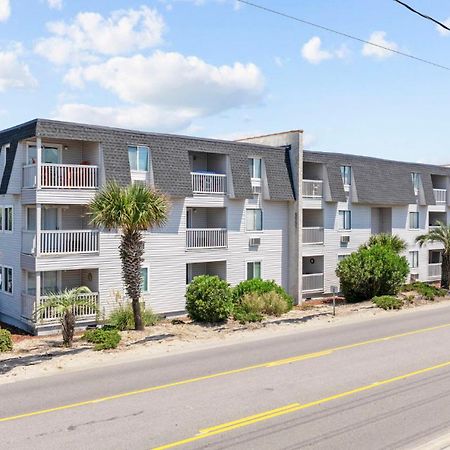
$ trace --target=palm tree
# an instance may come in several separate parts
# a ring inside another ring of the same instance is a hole
[[[89,206],[93,224],[99,227],[121,230],[121,243],[119,248],[122,265],[122,275],[127,294],[132,302],[135,326],[135,330],[143,330],[143,325],[140,306],[141,290],[142,283],[141,268],[143,260],[144,247],[143,232],[157,226],[162,226],[167,222],[169,205],[167,197],[143,184],[134,184],[124,187],[119,186],[115,181],[106,185],[104,189],[97,194]]]
[[[364,248],[368,248],[374,245],[379,244],[384,246],[389,247],[396,253],[400,253],[405,250],[406,250],[407,246],[405,241],[396,235],[392,235],[387,233],[381,233],[379,234],[372,235],[366,243],[361,246]]]
[[[438,221],[436,223],[437,226],[430,231],[426,234],[421,235],[416,238],[416,242],[418,242],[421,246],[429,242],[438,242],[443,244],[444,248],[442,252],[441,279],[441,288],[449,289],[450,273],[450,227],[442,222]]]
[[[63,344],[67,347],[71,347],[75,330],[76,318],[76,311],[78,308],[89,307],[90,309],[98,306],[91,304],[93,303],[81,295],[91,293],[90,289],[84,286],[76,288],[64,290],[62,293],[51,293],[46,300],[35,313],[42,318],[45,314],[46,310],[51,309],[53,313],[59,317],[61,322],[62,328]]]

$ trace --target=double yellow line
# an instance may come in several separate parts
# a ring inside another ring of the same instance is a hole
[[[0,423],[66,410],[124,398],[189,384],[246,372],[258,369],[275,367],[305,360],[329,355],[335,352],[359,347],[371,344],[378,343],[427,332],[450,328],[450,323],[419,329],[394,335],[377,338],[323,350],[323,351],[299,355],[283,359],[267,362],[230,370],[169,383],[121,393],[89,400],[64,405],[51,408],[38,410],[6,417],[0,418]]]

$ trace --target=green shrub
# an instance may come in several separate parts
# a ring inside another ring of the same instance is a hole
[[[249,280],[243,281],[233,288],[233,301],[236,305],[240,303],[245,294],[251,293],[264,294],[270,292],[274,292],[283,298],[288,306],[287,312],[293,307],[293,300],[291,296],[280,286],[272,280],[253,279]]]
[[[233,306],[229,284],[225,281],[216,276],[202,275],[194,278],[187,288],[186,295],[186,308],[191,318],[196,321],[214,323],[223,321],[229,318],[233,310]]]
[[[97,350],[113,349],[117,347],[121,339],[121,337],[118,331],[113,329],[100,329],[87,330],[84,334],[82,338],[91,343],[95,344],[94,349]]]
[[[414,282],[411,286],[413,291],[415,291],[423,297],[428,300],[433,300],[437,297],[444,297],[448,292],[444,289],[439,289],[432,285],[422,282]]]
[[[405,257],[399,255],[388,246],[384,246],[380,244],[375,244],[369,247],[362,247],[347,257],[338,264],[336,273],[340,280],[341,289],[347,301],[354,302],[372,299],[374,297],[385,295],[393,295],[397,294],[404,283],[406,277],[409,272],[409,265]]]
[[[234,310],[233,315],[234,319],[240,323],[241,324],[249,323],[250,322],[261,322],[263,319],[263,315],[257,312],[252,312],[246,311],[242,308],[237,306]]]
[[[265,293],[261,296],[264,306],[263,313],[268,314],[266,315],[274,316],[278,317],[292,309],[292,303],[288,303],[285,298],[275,291]]]
[[[361,248],[369,248],[375,245],[380,245],[391,248],[394,252],[399,253],[406,250],[407,246],[406,242],[398,236],[385,233],[376,234],[372,235],[366,243]]]
[[[388,295],[384,296],[374,297],[372,300],[373,302],[376,306],[385,310],[392,310],[396,309],[397,310],[402,308],[403,304],[402,300],[399,299],[393,296],[389,296]]]
[[[128,330],[132,330],[135,328],[133,311],[131,304],[122,305],[112,312],[109,318],[108,323],[114,327],[121,331]],[[141,311],[142,319],[144,326],[152,326],[156,324],[159,319],[150,309],[145,309],[141,307]]]
[[[12,335],[11,335],[10,331],[9,331],[5,329],[0,329],[0,352],[3,352],[12,351],[13,347]]]

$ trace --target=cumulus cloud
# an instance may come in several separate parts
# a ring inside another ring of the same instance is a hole
[[[35,46],[35,52],[57,65],[70,64],[78,64],[84,62],[95,62],[99,56],[111,56],[127,54],[153,47],[161,43],[165,25],[163,18],[157,11],[146,6],[142,6],[138,9],[119,10],[111,13],[109,17],[105,17],[98,13],[88,12],[80,12],[70,23],[62,21],[48,23],[47,28],[51,36],[39,40]]]
[[[443,36],[448,36],[450,35],[450,31],[449,31],[442,27],[438,25],[436,25],[436,28],[439,33]],[[450,27],[450,18],[447,18],[446,20],[442,22],[442,23],[448,27]]]
[[[49,8],[54,9],[61,10],[63,6],[63,0],[47,0],[47,5],[48,3]]]
[[[341,46],[339,49],[331,51],[323,49],[321,40],[318,36],[314,36],[307,42],[303,45],[301,51],[302,57],[312,64],[318,64],[323,61],[337,58],[338,59],[342,59],[348,56],[348,50],[345,46]]]
[[[375,31],[369,37],[368,41],[374,44],[384,47],[390,48],[394,50],[398,50],[399,46],[395,42],[386,40],[386,32],[382,31]],[[381,59],[393,56],[393,53],[382,48],[378,47],[365,43],[362,49],[362,53],[364,56],[373,57]]]
[[[10,16],[11,13],[10,2],[9,0],[0,0],[0,22],[4,22],[8,20]]]
[[[33,76],[27,64],[21,61],[20,57],[23,52],[21,44],[15,43],[8,48],[3,50],[0,49],[0,93],[10,88],[31,88],[37,86],[37,81]]]
[[[257,66],[251,63],[245,64],[237,62],[231,65],[214,66],[195,56],[185,56],[179,53],[156,51],[150,56],[137,55],[130,57],[114,57],[103,63],[90,65],[70,70],[66,76],[66,81],[73,86],[81,87],[87,82],[94,82],[103,88],[114,93],[123,101],[130,103],[138,103],[195,109],[199,115],[210,114],[238,106],[255,103],[261,99],[264,89],[264,80],[261,72]]]

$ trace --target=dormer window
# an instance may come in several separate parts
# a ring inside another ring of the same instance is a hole
[[[420,184],[420,173],[413,173],[415,172],[411,173],[412,181],[415,195],[417,196],[419,192]]]
[[[351,166],[342,166],[340,167],[342,179],[345,186],[351,186],[352,172]]]
[[[131,171],[148,172],[149,168],[149,148],[145,146],[128,146],[129,163]]]
[[[261,158],[250,158],[249,161],[250,172],[251,178],[256,179],[261,179],[262,167],[262,162]]]

